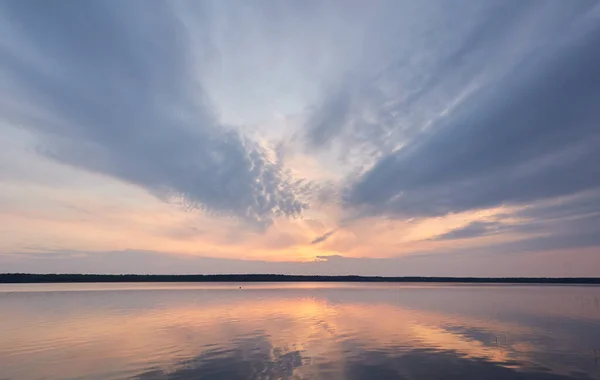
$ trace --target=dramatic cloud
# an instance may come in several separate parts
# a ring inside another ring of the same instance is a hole
[[[296,196],[294,187],[280,168],[269,160],[260,146],[219,123],[209,105],[195,67],[209,51],[193,51],[189,32],[173,10],[164,3],[149,5],[142,2],[89,2],[67,1],[57,4],[48,4],[8,1],[1,5],[3,15],[0,50],[0,72],[4,86],[0,106],[4,118],[36,132],[42,154],[58,161],[87,170],[109,175],[141,186],[161,197],[181,199],[186,204],[264,224],[277,215],[293,216],[299,214],[306,205]]]
[[[600,247],[600,5],[595,0],[562,1],[504,1],[436,0],[417,2],[391,0],[305,1],[154,1],[129,0],[37,2],[9,0],[0,2],[0,214],[0,256],[13,270],[76,270],[172,272],[239,272],[509,275],[522,263],[522,274],[589,274],[598,269],[593,260]],[[572,256],[583,257],[574,267],[563,269]]]
[[[569,32],[555,41],[544,41],[510,72],[498,81],[485,86],[467,99],[447,117],[440,120],[435,130],[412,144],[381,159],[353,185],[348,194],[347,201],[350,205],[363,206],[374,211],[413,216],[438,215],[466,210],[492,207],[502,204],[519,204],[572,194],[597,188],[600,183],[600,169],[595,163],[600,161],[600,131],[598,127],[600,92],[600,30],[597,12],[591,15],[583,12]]]
[[[386,5],[377,17],[376,25],[369,28],[367,52],[358,59],[342,64],[343,79],[326,91],[324,98],[310,115],[306,134],[309,145],[319,148],[329,144],[337,139],[343,139],[345,153],[349,146],[376,156],[389,152],[426,127],[436,115],[447,112],[484,73],[489,75],[505,69],[502,64],[517,55],[514,42],[506,32],[531,21],[539,28],[539,22],[527,16],[536,8],[533,4],[514,1],[478,3],[455,1],[448,10],[449,2],[437,2],[407,8],[395,2]],[[527,29],[518,39],[527,43],[531,38]]]

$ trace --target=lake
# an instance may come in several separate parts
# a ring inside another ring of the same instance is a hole
[[[471,285],[328,283],[121,283],[113,284],[0,284],[0,379],[137,379],[141,380],[194,379],[383,379],[462,379],[600,379],[600,286]]]

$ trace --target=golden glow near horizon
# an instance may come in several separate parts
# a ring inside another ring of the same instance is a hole
[[[279,218],[263,231],[245,227],[237,220],[205,214],[198,210],[189,211],[152,198],[140,189],[122,186],[131,194],[115,202],[99,196],[77,199],[66,193],[62,198],[60,207],[33,207],[0,214],[3,238],[0,244],[0,251],[6,253],[24,250],[23,242],[27,241],[26,249],[44,251],[45,247],[68,250],[109,251],[132,249],[161,251],[166,253],[274,261],[313,261],[317,256],[340,255],[351,257],[390,257],[447,248],[461,248],[489,243],[489,238],[466,239],[458,242],[434,241],[435,237],[465,226],[474,221],[496,220],[497,216],[508,213],[508,209],[500,208],[408,221],[373,218],[361,219],[341,226],[321,213],[312,218],[291,219]],[[335,229],[335,233],[329,239],[317,244],[310,244],[315,238]],[[41,196],[34,191],[28,196],[33,202]],[[51,191],[44,196],[60,196],[61,192]]]
[[[445,217],[399,220],[376,217],[358,219],[341,225],[335,217],[340,211],[330,206],[331,213],[310,213],[303,218],[293,219],[278,218],[264,230],[251,228],[234,219],[205,214],[198,210],[190,210],[158,200],[138,188],[115,183],[110,190],[124,195],[115,199],[98,194],[80,198],[58,190],[24,192],[26,207],[25,211],[18,205],[12,205],[12,211],[0,213],[0,255],[9,271],[104,272],[199,273],[262,273],[395,275],[556,276],[593,276],[600,270],[597,247],[534,250],[520,255],[491,255],[487,253],[491,245],[515,242],[542,235],[537,232],[525,233],[509,232],[456,239],[437,239],[441,235],[464,228],[474,221],[488,221],[498,226],[517,226],[525,221],[513,217],[514,208],[498,208],[449,215]],[[329,265],[312,265],[316,261],[323,262],[328,256],[360,259],[353,262],[333,263]],[[156,252],[162,259],[154,264],[142,253],[129,259],[128,250]],[[187,258],[214,258],[218,260],[207,264],[201,262],[186,264]],[[411,259],[406,262],[386,263],[369,260],[378,258]],[[474,252],[467,260],[456,260],[452,252]],[[59,203],[40,204],[47,197],[55,197],[61,194]],[[335,231],[329,238],[316,244],[310,242],[331,231]],[[105,252],[117,252],[106,259]],[[55,258],[67,253],[61,261]],[[107,262],[99,267],[96,262]],[[170,266],[171,257],[175,264]]]

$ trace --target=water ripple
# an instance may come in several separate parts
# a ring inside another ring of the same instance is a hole
[[[600,341],[600,313],[588,308],[600,294],[598,287],[532,287],[492,286],[480,287],[369,285],[333,286],[302,284],[302,288],[246,284],[242,293],[221,285],[156,287],[128,286],[120,291],[117,285],[86,285],[85,289],[69,290],[67,284],[54,291],[42,291],[30,285],[0,291],[0,379],[22,380],[53,379],[180,379],[410,379],[454,379],[477,378],[502,379],[599,379]]]

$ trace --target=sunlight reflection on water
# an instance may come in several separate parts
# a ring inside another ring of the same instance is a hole
[[[40,284],[0,285],[0,379],[351,379],[600,379],[600,373],[594,351],[600,356],[600,286],[501,286],[319,283],[169,284]]]

